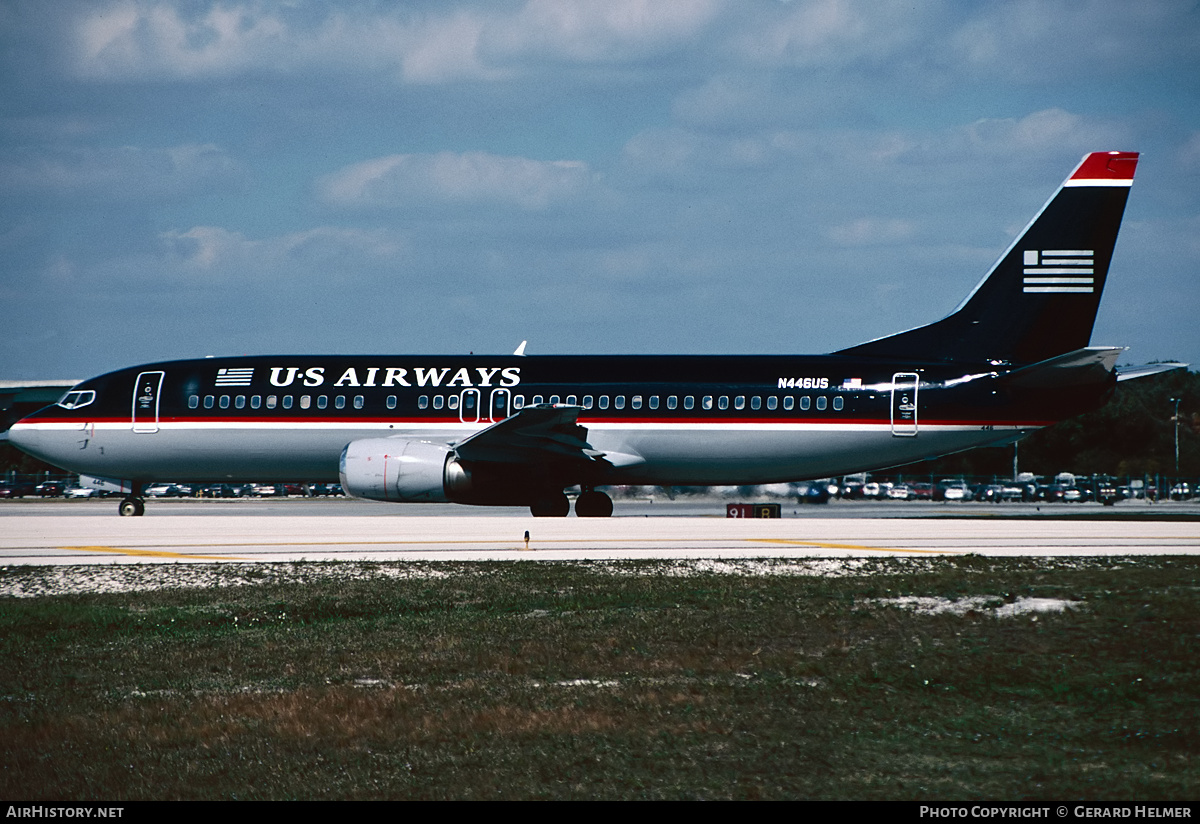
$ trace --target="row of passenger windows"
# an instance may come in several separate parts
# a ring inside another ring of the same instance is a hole
[[[278,407],[291,410],[296,402],[296,397],[289,395],[278,396],[272,395],[265,396],[225,395],[218,396],[206,395],[203,399],[203,408],[208,409],[216,407],[222,409],[234,408],[241,409],[248,407],[252,409],[274,409]],[[313,408],[315,396],[315,407],[320,410],[330,407],[330,397],[325,395],[312,396],[302,395],[297,397],[300,410]],[[332,398],[334,409],[345,409],[347,405],[347,396],[339,395]],[[365,397],[357,394],[352,400],[353,409],[363,409],[365,405]],[[189,408],[194,409],[201,407],[201,398],[197,395],[190,395],[188,403]],[[389,396],[389,408],[395,408],[395,396]]]
[[[528,404],[536,406],[545,402],[553,405],[561,403],[570,406],[580,405],[585,409],[610,409],[621,410],[626,408],[626,396],[584,395],[581,400],[575,395],[560,396],[551,395],[544,399],[542,395],[533,395]],[[777,396],[740,396],[732,396],[732,409],[743,410],[748,406],[752,410],[777,410],[781,399]],[[419,409],[427,409],[432,402],[433,409],[458,409],[458,396],[421,396],[418,400]],[[708,396],[700,397],[700,409],[707,410],[728,410],[731,404],[731,396]],[[669,410],[683,409],[692,411],[696,406],[696,396],[665,396],[665,408]],[[643,405],[652,410],[660,409],[660,395],[643,396],[635,395],[628,399],[630,409],[641,410]],[[782,408],[790,412],[797,406],[797,398],[789,395],[782,398]],[[815,409],[825,411],[831,403],[826,396],[816,396]],[[514,395],[512,399],[513,410],[521,410],[525,405],[524,395]],[[814,401],[808,396],[801,396],[798,405],[801,410],[810,410]],[[844,397],[834,396],[832,400],[832,410],[841,411],[844,406]]]
[[[815,398],[786,395],[781,399],[777,396],[718,396],[706,395],[699,398],[700,410],[745,410],[778,409],[807,411],[814,406],[817,411],[824,411],[831,406],[834,411],[842,411],[845,399],[837,394],[830,399],[822,395]],[[237,409],[292,409],[296,404],[301,409],[328,409],[331,403],[329,395],[266,395],[207,396],[190,395],[188,403],[190,409],[204,408]],[[583,409],[625,410],[627,401],[626,395],[584,395],[581,400],[575,395],[551,395],[546,398],[539,394],[530,398],[529,405],[552,404],[580,405]],[[421,395],[418,400],[418,409],[457,410],[460,405],[460,394],[445,395]],[[629,408],[639,410],[645,407],[655,411],[660,408],[660,395],[633,395],[628,398]],[[697,405],[697,396],[665,396],[665,409],[694,410]],[[354,409],[363,409],[366,405],[364,395],[356,395],[349,399],[344,395],[332,396],[333,409],[342,410],[350,403]],[[494,412],[504,413],[509,394],[504,390],[493,393],[492,402]],[[478,391],[469,390],[461,394],[463,410],[472,410],[478,404]],[[511,397],[513,411],[525,408],[525,396],[518,394]],[[390,410],[397,408],[397,396],[388,395],[385,406]]]

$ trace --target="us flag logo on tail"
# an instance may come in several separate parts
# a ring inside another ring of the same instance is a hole
[[[248,368],[219,368],[215,382],[216,387],[227,386],[250,386],[253,376],[254,370],[253,366]]]
[[[1024,250],[1023,293],[1094,293],[1094,250]]]

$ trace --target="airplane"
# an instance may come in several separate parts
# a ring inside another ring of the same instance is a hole
[[[1089,153],[957,309],[939,321],[820,356],[525,356],[524,345],[509,356],[255,356],[168,361],[127,368],[80,382],[58,401],[11,426],[9,441],[38,459],[90,477],[93,484],[124,492],[120,515],[143,515],[143,488],[153,482],[218,483],[251,478],[261,482],[339,482],[351,496],[382,501],[528,506],[534,516],[563,517],[571,511],[567,488],[580,487],[573,507],[578,517],[609,517],[614,505],[600,487],[615,485],[755,485],[835,476],[890,467],[982,446],[1008,445],[1035,430],[1102,405],[1120,379],[1180,366],[1154,365],[1119,375],[1115,363],[1123,348],[1088,345],[1138,158],[1138,152]]]

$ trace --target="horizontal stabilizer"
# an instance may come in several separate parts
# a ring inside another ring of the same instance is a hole
[[[1114,370],[1116,360],[1125,349],[1121,347],[1088,347],[1061,355],[1013,371],[1001,378],[1006,384],[1024,389],[1035,388],[1060,387],[1077,384],[1089,384],[1107,380]]]
[[[1136,366],[1117,367],[1117,375],[1118,381],[1122,381],[1146,377],[1164,372],[1187,368],[1190,364],[1179,362],[1162,362]]]

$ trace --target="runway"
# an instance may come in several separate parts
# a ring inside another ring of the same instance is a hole
[[[744,520],[697,516],[689,505],[655,504],[653,518],[630,515],[638,509],[619,508],[626,516],[607,519],[540,519],[515,511],[432,508],[373,506],[360,515],[354,502],[229,502],[206,506],[200,502],[152,502],[144,518],[117,518],[112,502],[66,502],[6,503],[0,510],[0,565],[88,565],[107,564],[335,561],[450,561],[509,560],[720,559],[907,556],[922,557],[971,553],[994,556],[1069,556],[1195,554],[1200,550],[1200,521],[1147,519],[1145,507],[1132,520],[1112,520],[1102,508],[1053,511],[1006,509],[1006,517],[985,508],[983,517],[970,517],[968,509],[907,510],[918,517],[861,517],[867,508],[813,508],[775,520]],[[1194,517],[1196,507],[1161,505],[1153,514]]]

